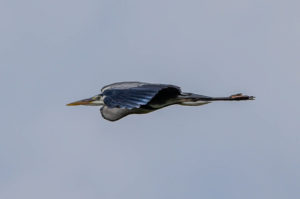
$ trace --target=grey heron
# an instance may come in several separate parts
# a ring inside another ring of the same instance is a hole
[[[96,106],[102,106],[100,110],[102,117],[110,121],[116,121],[130,114],[142,114],[151,112],[167,106],[176,104],[190,106],[197,106],[207,104],[216,101],[231,101],[250,100],[254,100],[255,96],[250,96],[239,94],[232,95],[228,97],[212,97],[190,93],[182,92],[179,86],[164,84],[157,84],[141,82],[120,82],[112,84],[106,86],[101,89],[101,93],[93,97],[77,101],[67,104],[69,106],[81,105]]]

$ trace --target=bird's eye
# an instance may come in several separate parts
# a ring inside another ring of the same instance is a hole
[[[100,96],[95,96],[91,99],[96,100],[100,100]]]
[[[97,95],[96,98],[96,100],[100,100],[102,96],[103,95]]]

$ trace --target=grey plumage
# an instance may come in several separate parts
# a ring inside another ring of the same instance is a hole
[[[155,84],[151,84],[132,82],[127,82],[125,83],[126,87],[114,86],[107,87],[107,88],[103,90],[102,94],[104,98],[104,104],[108,106],[110,108],[124,108],[129,109],[138,108],[142,106],[143,105],[147,105],[154,97],[158,95],[159,92],[165,91],[166,93],[168,90],[170,95],[171,89],[176,92],[176,95],[180,94],[180,88],[172,85]]]
[[[161,108],[171,105],[176,104],[190,106],[197,106],[206,104],[214,101],[218,101],[222,100],[227,101],[251,100],[255,97],[238,94],[227,97],[212,97],[190,93],[185,93],[177,86],[166,84],[154,84],[142,82],[120,82],[105,86],[101,89],[102,93],[92,98],[81,100],[67,105],[104,105],[100,110],[103,117],[108,120],[115,121],[120,119],[130,114],[139,114],[148,113]]]

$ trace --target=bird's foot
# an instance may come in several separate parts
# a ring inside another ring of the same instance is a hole
[[[238,93],[238,94],[231,95],[229,98],[233,100],[253,100],[256,98],[253,96],[243,95],[242,93]]]

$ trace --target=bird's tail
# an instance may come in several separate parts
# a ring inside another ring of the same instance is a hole
[[[209,103],[213,101],[234,101],[249,100],[253,100],[256,98],[253,96],[244,95],[240,93],[232,95],[228,97],[212,97],[201,95],[190,93],[182,93],[179,97],[181,106],[182,105],[186,105],[193,106],[201,105]]]

